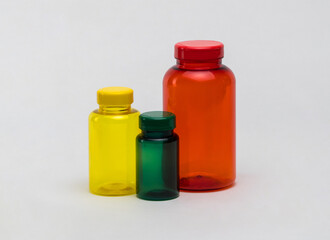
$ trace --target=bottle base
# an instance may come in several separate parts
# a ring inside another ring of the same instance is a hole
[[[193,176],[180,179],[180,190],[187,191],[205,191],[220,190],[220,189],[228,187],[234,184],[234,179],[220,179],[209,176],[201,175],[197,175]]]
[[[92,189],[91,187],[90,192],[97,195],[106,196],[117,196],[130,195],[135,193],[135,187],[126,184],[120,183],[107,183],[103,184],[94,189]]]
[[[155,201],[161,201],[174,199],[178,197],[179,195],[180,194],[176,191],[164,189],[156,189],[158,190],[153,190],[146,192],[137,194],[137,197],[141,199]]]

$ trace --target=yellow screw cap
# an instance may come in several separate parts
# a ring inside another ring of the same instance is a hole
[[[104,87],[106,88],[99,89],[97,92],[97,103],[100,105],[128,105],[133,103],[133,91],[131,88],[123,87]]]

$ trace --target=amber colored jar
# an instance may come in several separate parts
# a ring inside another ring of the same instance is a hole
[[[226,187],[232,185],[235,179],[235,78],[233,73],[229,68],[222,64],[223,52],[223,44],[216,41],[195,40],[197,41],[190,41],[180,42],[175,45],[175,57],[178,63],[168,70],[164,77],[163,84],[163,105],[164,111],[173,112],[177,118],[177,126],[175,131],[180,137],[179,163],[180,189],[193,191],[214,190]]]

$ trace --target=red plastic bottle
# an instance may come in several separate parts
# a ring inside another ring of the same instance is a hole
[[[175,131],[179,136],[180,140],[179,159],[180,185],[180,189],[193,191],[212,190],[218,189],[232,185],[235,180],[235,76],[229,68],[222,64],[223,52],[224,47],[222,43],[215,41],[197,40],[180,42],[175,45],[175,57],[177,60],[177,64],[168,70],[164,77],[163,84],[163,103],[164,111],[173,112],[177,117],[177,127]]]

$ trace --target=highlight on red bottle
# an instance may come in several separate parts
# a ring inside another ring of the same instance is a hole
[[[177,117],[177,126],[175,131],[180,137],[179,165],[180,179],[180,189],[184,190],[197,191],[214,190],[226,187],[232,185],[235,179],[235,78],[233,73],[229,68],[222,64],[222,59],[224,56],[224,45],[216,41],[196,40],[192,41],[179,42],[175,46],[175,56],[177,63],[167,71],[164,77],[163,84],[163,109],[174,113]]]

